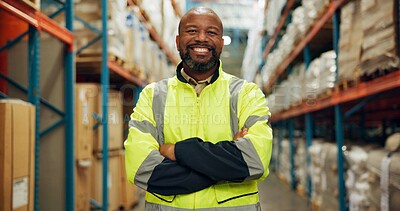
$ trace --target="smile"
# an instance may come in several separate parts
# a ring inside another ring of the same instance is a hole
[[[196,52],[202,53],[205,52],[209,52],[209,49],[207,48],[199,48],[197,47],[192,49]]]

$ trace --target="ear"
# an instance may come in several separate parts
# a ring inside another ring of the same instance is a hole
[[[221,48],[222,50],[224,46],[224,42],[225,42],[223,38],[220,39],[222,39],[221,46],[222,44]]]
[[[176,35],[176,47],[179,52],[180,47],[179,44],[179,39],[180,39],[179,35]]]

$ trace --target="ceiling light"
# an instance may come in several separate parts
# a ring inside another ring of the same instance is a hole
[[[227,36],[223,36],[222,38],[224,39],[224,45],[229,45],[231,42],[231,37]]]

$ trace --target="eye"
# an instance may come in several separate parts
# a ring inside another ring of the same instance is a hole
[[[191,30],[187,30],[187,33],[192,34],[196,33],[198,31],[194,29],[189,29]]]
[[[210,31],[206,32],[210,35],[214,35],[212,36],[217,35],[217,33],[213,31]]]

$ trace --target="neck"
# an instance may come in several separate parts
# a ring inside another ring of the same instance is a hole
[[[204,80],[208,78],[214,74],[218,67],[218,65],[217,65],[211,69],[203,72],[199,72],[191,69],[187,66],[184,64],[183,63],[183,67],[186,74],[193,78],[197,81],[199,81]]]

